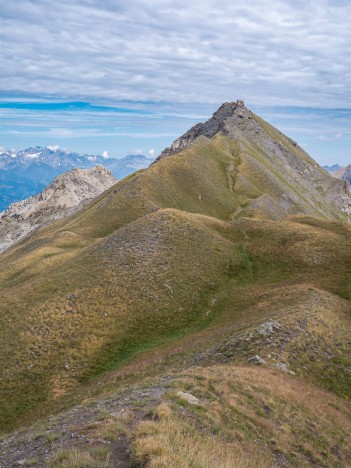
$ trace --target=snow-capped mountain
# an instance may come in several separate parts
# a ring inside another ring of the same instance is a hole
[[[86,155],[81,155],[77,153],[68,153],[57,148],[49,147],[38,147],[40,146],[34,148],[30,147],[20,151],[16,152],[12,150],[8,150],[0,152],[0,168],[6,170],[10,167],[16,165],[24,168],[32,165],[33,164],[47,164],[52,167],[71,166],[84,164],[88,164],[89,159],[92,156]]]
[[[124,178],[127,175],[137,170],[147,167],[153,160],[143,155],[128,155],[121,159],[113,158],[109,158],[103,155],[97,155],[81,154],[74,152],[70,152],[60,149],[56,146],[51,146],[43,147],[37,146],[27,148],[19,151],[9,150],[4,150],[0,151],[0,211],[6,209],[10,203],[22,200],[38,193],[54,179],[58,175],[76,168],[87,169],[100,165],[112,171],[113,175],[118,179]]]

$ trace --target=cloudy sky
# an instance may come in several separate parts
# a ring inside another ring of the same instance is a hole
[[[131,151],[157,153],[196,122],[207,119],[222,102],[243,99],[248,106],[295,139],[320,162],[351,163],[350,145],[351,141],[351,3],[347,0],[253,0],[245,3],[234,0],[208,1],[186,0],[128,0],[18,0],[0,3],[0,146],[18,148],[30,145],[58,144],[69,149],[94,153],[108,151],[110,155],[122,156]]]

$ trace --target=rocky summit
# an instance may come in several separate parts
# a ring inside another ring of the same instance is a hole
[[[156,160],[157,161],[173,155],[192,144],[198,137],[203,136],[210,139],[220,132],[224,134],[229,134],[228,124],[235,122],[237,127],[242,127],[254,129],[254,131],[258,131],[259,127],[253,118],[252,114],[245,106],[244,101],[239,100],[235,102],[227,102],[222,104],[209,120],[204,123],[199,123],[194,126],[182,136],[175,140],[172,145],[164,150]],[[252,120],[250,128],[238,119],[245,119]]]
[[[56,468],[64,466],[231,467],[349,466],[351,457],[350,425],[351,421],[351,257],[350,192],[346,182],[332,177],[295,142],[238,102],[223,104],[208,122],[197,124],[162,153],[155,164],[114,184],[109,175],[104,175],[112,186],[73,212],[30,233],[0,254],[0,429],[5,433],[0,442],[0,466],[31,465]],[[45,201],[39,199],[11,209],[10,222],[33,220]],[[65,192],[59,181],[46,198],[58,210],[71,203],[61,196],[54,204],[49,198]],[[75,200],[73,179],[70,194]]]
[[[8,209],[0,213],[0,251],[4,250],[20,239],[27,235],[32,231],[49,224],[55,220],[69,216],[79,209],[90,200],[96,197],[117,182],[111,172],[100,166],[96,166],[91,169],[75,169],[57,177],[40,193],[25,200],[11,204]]]

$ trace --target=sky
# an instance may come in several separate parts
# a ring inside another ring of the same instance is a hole
[[[57,145],[75,151],[121,157],[134,151],[155,156],[166,146],[196,123],[208,119],[222,102],[243,99],[248,107],[297,141],[321,164],[336,163],[351,164],[351,3],[347,0],[253,0],[245,4],[236,0],[172,0],[128,0],[17,0],[0,4],[0,147],[20,149],[29,146]]]

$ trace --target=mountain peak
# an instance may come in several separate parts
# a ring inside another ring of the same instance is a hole
[[[231,149],[234,160],[228,167],[233,168],[235,183],[240,186],[240,192],[255,194],[249,203],[246,199],[245,205],[265,213],[276,219],[286,214],[294,214],[301,211],[307,214],[334,217],[332,203],[347,216],[351,216],[351,194],[346,182],[337,180],[325,172],[298,144],[245,107],[244,102],[240,100],[235,102],[225,102],[217,109],[209,120],[204,123],[198,123],[164,150],[156,160],[156,162],[174,155],[187,153],[188,148],[191,147],[190,158],[202,157],[203,147],[206,153],[217,159],[217,153],[208,149],[218,147],[217,143],[222,141],[221,150]],[[307,203],[301,198],[300,193],[309,199]],[[325,207],[321,210],[320,205],[326,202]],[[318,194],[323,194],[322,200]],[[291,190],[292,183],[295,188]]]
[[[55,220],[63,218],[71,214],[92,199],[99,195],[117,182],[111,171],[99,165],[89,169],[81,169],[77,168],[63,174],[59,175],[40,193],[22,201],[13,203],[4,211],[0,213],[0,252],[6,249],[14,243],[32,231],[50,223]]]
[[[245,106],[245,104],[243,100],[236,100],[238,101],[230,102],[225,102],[214,112],[213,117],[219,118],[223,118],[228,117],[234,113],[239,110],[244,110],[242,109],[248,110]]]
[[[194,140],[200,136],[211,138],[219,132],[226,134],[230,134],[233,126],[240,127],[247,127],[257,133],[259,126],[254,119],[251,111],[245,107],[245,104],[243,100],[239,100],[232,102],[225,102],[215,111],[210,119],[204,123],[198,123],[182,136],[174,141],[171,146],[166,148],[159,156],[155,162],[167,157],[171,156],[177,153],[194,142]],[[249,127],[247,124],[248,119],[251,121]]]

